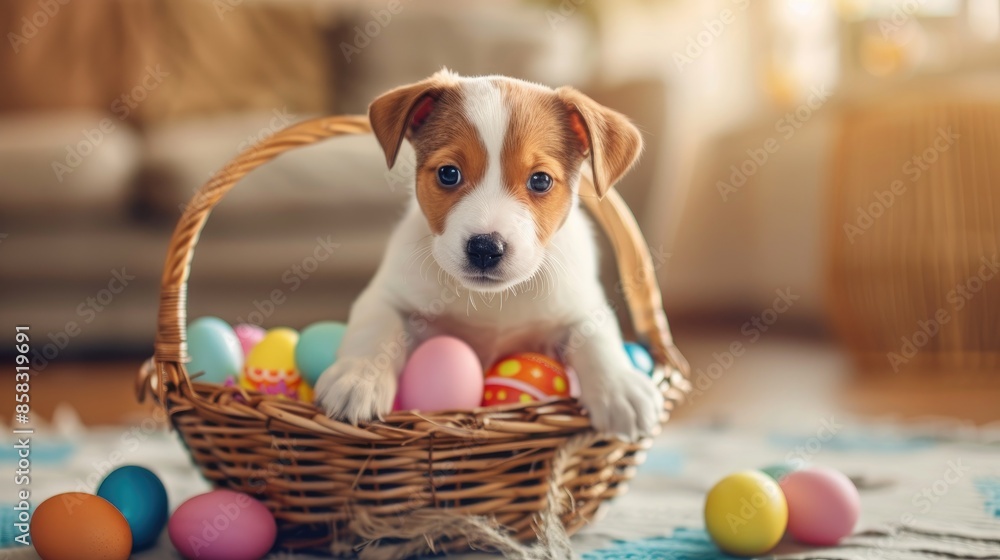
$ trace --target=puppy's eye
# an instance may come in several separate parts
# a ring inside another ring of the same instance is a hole
[[[552,177],[543,172],[537,172],[532,174],[528,181],[527,185],[530,190],[537,193],[543,193],[547,192],[551,189],[553,182]]]
[[[444,187],[453,187],[457,185],[461,182],[462,178],[461,171],[455,166],[447,165],[439,168],[437,172],[439,184]]]

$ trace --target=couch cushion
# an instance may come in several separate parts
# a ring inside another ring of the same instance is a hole
[[[64,113],[40,113],[12,116],[0,116],[0,203],[0,213],[6,221],[62,219],[69,215],[103,218],[122,215],[130,199],[131,187],[139,166],[140,143],[134,130],[114,116],[98,112],[68,112]]]
[[[400,212],[385,210],[401,207],[408,194],[404,178],[412,168],[412,152],[408,148],[392,173],[387,170],[384,157],[373,135],[363,135],[338,138],[289,152],[249,174],[231,191],[213,213],[212,221],[222,223],[260,221],[255,218],[269,213],[277,220],[283,216],[299,220],[309,216],[336,216],[357,217],[358,213],[395,219]],[[199,187],[241,151],[265,139],[281,129],[306,117],[278,109],[271,112],[235,115],[158,126],[148,130],[146,149],[148,173],[144,182],[145,198],[160,215],[173,219],[177,217]]]

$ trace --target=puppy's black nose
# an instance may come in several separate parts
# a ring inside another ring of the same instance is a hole
[[[474,267],[484,271],[492,268],[499,264],[504,254],[505,246],[498,233],[494,233],[488,234],[480,234],[472,236],[467,243],[467,257],[470,264]]]

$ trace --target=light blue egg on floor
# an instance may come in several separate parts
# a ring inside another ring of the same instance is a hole
[[[311,386],[315,386],[316,382],[320,376],[336,359],[337,354],[347,327],[342,323],[331,321],[316,322],[302,330],[295,351],[295,358],[296,364],[302,376]]]
[[[197,377],[196,381],[201,382],[222,384],[229,376],[238,376],[242,370],[244,357],[241,344],[234,330],[228,323],[216,317],[202,317],[190,323],[187,330],[188,353],[191,359],[186,365],[187,372],[191,375],[201,372],[205,374]]]
[[[167,494],[163,484],[157,476],[146,468],[131,465],[121,467],[111,472],[102,482],[97,491],[97,495],[114,505],[125,518],[131,530],[134,551],[142,550],[155,544],[168,521],[169,511]]]
[[[639,344],[634,342],[625,342],[624,347],[632,362],[635,367],[648,375],[652,375],[655,367],[655,363],[646,348]]]

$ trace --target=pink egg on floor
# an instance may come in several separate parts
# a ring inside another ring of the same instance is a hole
[[[265,329],[259,326],[251,324],[243,323],[235,326],[234,329],[243,351],[244,357],[248,355],[253,348],[263,339],[266,333]]]
[[[168,534],[173,545],[184,558],[195,560],[256,560],[264,557],[275,543],[277,532],[276,520],[265,505],[246,494],[229,490],[219,489],[190,498],[175,510],[168,523]]]
[[[465,341],[449,336],[438,336],[427,340],[417,347],[410,356],[400,377],[397,397],[399,410],[416,410],[428,412],[478,408],[483,397],[484,385],[483,367],[475,351]]]
[[[824,546],[831,546],[836,544],[844,537],[852,533],[860,515],[860,497],[857,489],[847,476],[831,468],[812,466],[788,474],[781,479],[779,483],[785,495],[788,507],[788,531],[795,540],[805,544]]]

